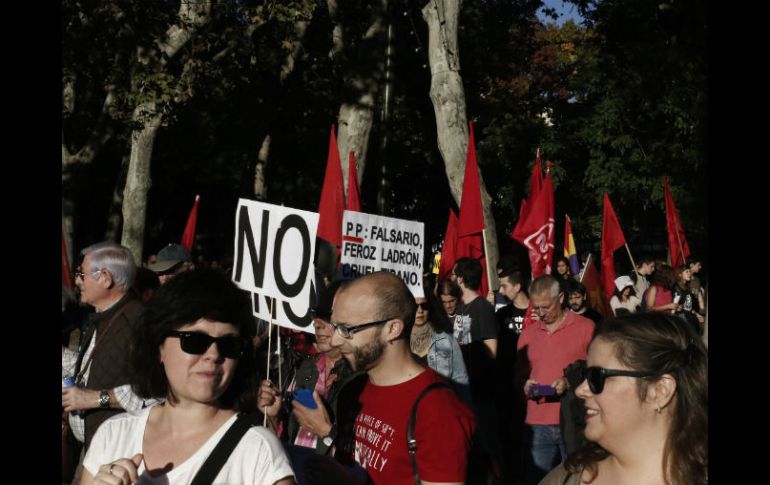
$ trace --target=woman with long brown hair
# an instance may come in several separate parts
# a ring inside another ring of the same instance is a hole
[[[576,388],[576,395],[585,401],[586,415],[585,435],[588,442],[545,478],[539,485],[577,485],[584,484],[601,485],[631,483],[638,485],[704,485],[708,483],[708,356],[704,345],[688,324],[679,318],[656,313],[637,313],[605,321],[599,328],[589,348],[584,381]]]

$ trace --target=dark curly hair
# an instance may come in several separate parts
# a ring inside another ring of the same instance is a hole
[[[593,337],[614,345],[616,358],[629,368],[656,376],[670,375],[676,380],[676,393],[671,403],[673,415],[664,450],[663,467],[666,485],[702,485],[708,483],[708,353],[702,342],[686,322],[676,317],[651,312],[626,315],[604,321]],[[591,476],[589,482],[594,480],[598,473],[598,463],[609,456],[609,452],[596,443],[589,442],[566,460],[565,467],[569,473],[578,473],[585,467]],[[657,379],[639,379],[639,397],[644,400],[649,385]]]
[[[257,377],[255,373],[253,345],[248,333],[253,320],[250,301],[246,294],[221,273],[211,270],[200,269],[179,274],[160,287],[146,306],[132,339],[130,363],[131,382],[134,391],[140,398],[167,398],[170,392],[164,368],[160,361],[160,346],[170,332],[200,319],[229,323],[238,328],[240,337],[248,338],[248,345],[236,368],[235,374],[227,389],[219,399],[220,407],[247,412],[254,409]]]

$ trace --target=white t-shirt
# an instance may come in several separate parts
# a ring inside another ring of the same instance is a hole
[[[280,442],[273,433],[261,426],[250,427],[233,451],[214,481],[214,485],[231,485],[242,484],[271,485],[281,479],[294,475],[287,456]],[[142,413],[135,415],[123,413],[106,420],[98,429],[84,458],[83,465],[92,475],[96,475],[100,466],[122,458],[130,458],[141,452],[144,433],[151,407],[147,407]],[[153,477],[146,472],[144,462],[140,463],[138,485],[189,485],[198,471],[227,430],[233,424],[238,416],[234,415],[229,419],[191,456],[166,474]]]
[[[613,295],[610,301],[610,305],[616,315],[619,308],[623,308],[627,310],[631,313],[635,313],[637,311],[637,307],[641,304],[641,300],[634,295],[630,295],[627,301],[623,302],[620,301],[617,295]]]

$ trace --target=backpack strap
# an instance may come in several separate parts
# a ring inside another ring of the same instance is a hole
[[[250,427],[257,423],[257,411],[249,414],[243,414],[239,415],[235,422],[226,432],[196,474],[190,485],[211,485],[235,448]]]
[[[437,381],[427,386],[419,395],[416,399],[411,411],[408,423],[407,432],[407,444],[412,466],[414,481],[415,485],[420,485],[420,480],[416,462],[417,441],[414,435],[414,431],[418,404],[424,396],[434,389],[443,388],[452,389],[448,383],[443,381]]]

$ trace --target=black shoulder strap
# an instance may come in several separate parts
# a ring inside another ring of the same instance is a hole
[[[414,435],[414,430],[418,405],[422,398],[431,391],[438,388],[445,388],[452,389],[450,385],[443,381],[437,381],[427,386],[416,399],[411,411],[408,423],[407,432],[407,440],[408,450],[412,465],[414,481],[415,485],[420,485],[420,480],[416,462],[416,454],[417,448],[416,439]]]
[[[256,413],[240,414],[234,423],[225,433],[207,459],[198,471],[190,485],[211,485],[221,469],[229,457],[248,429],[257,422]]]

